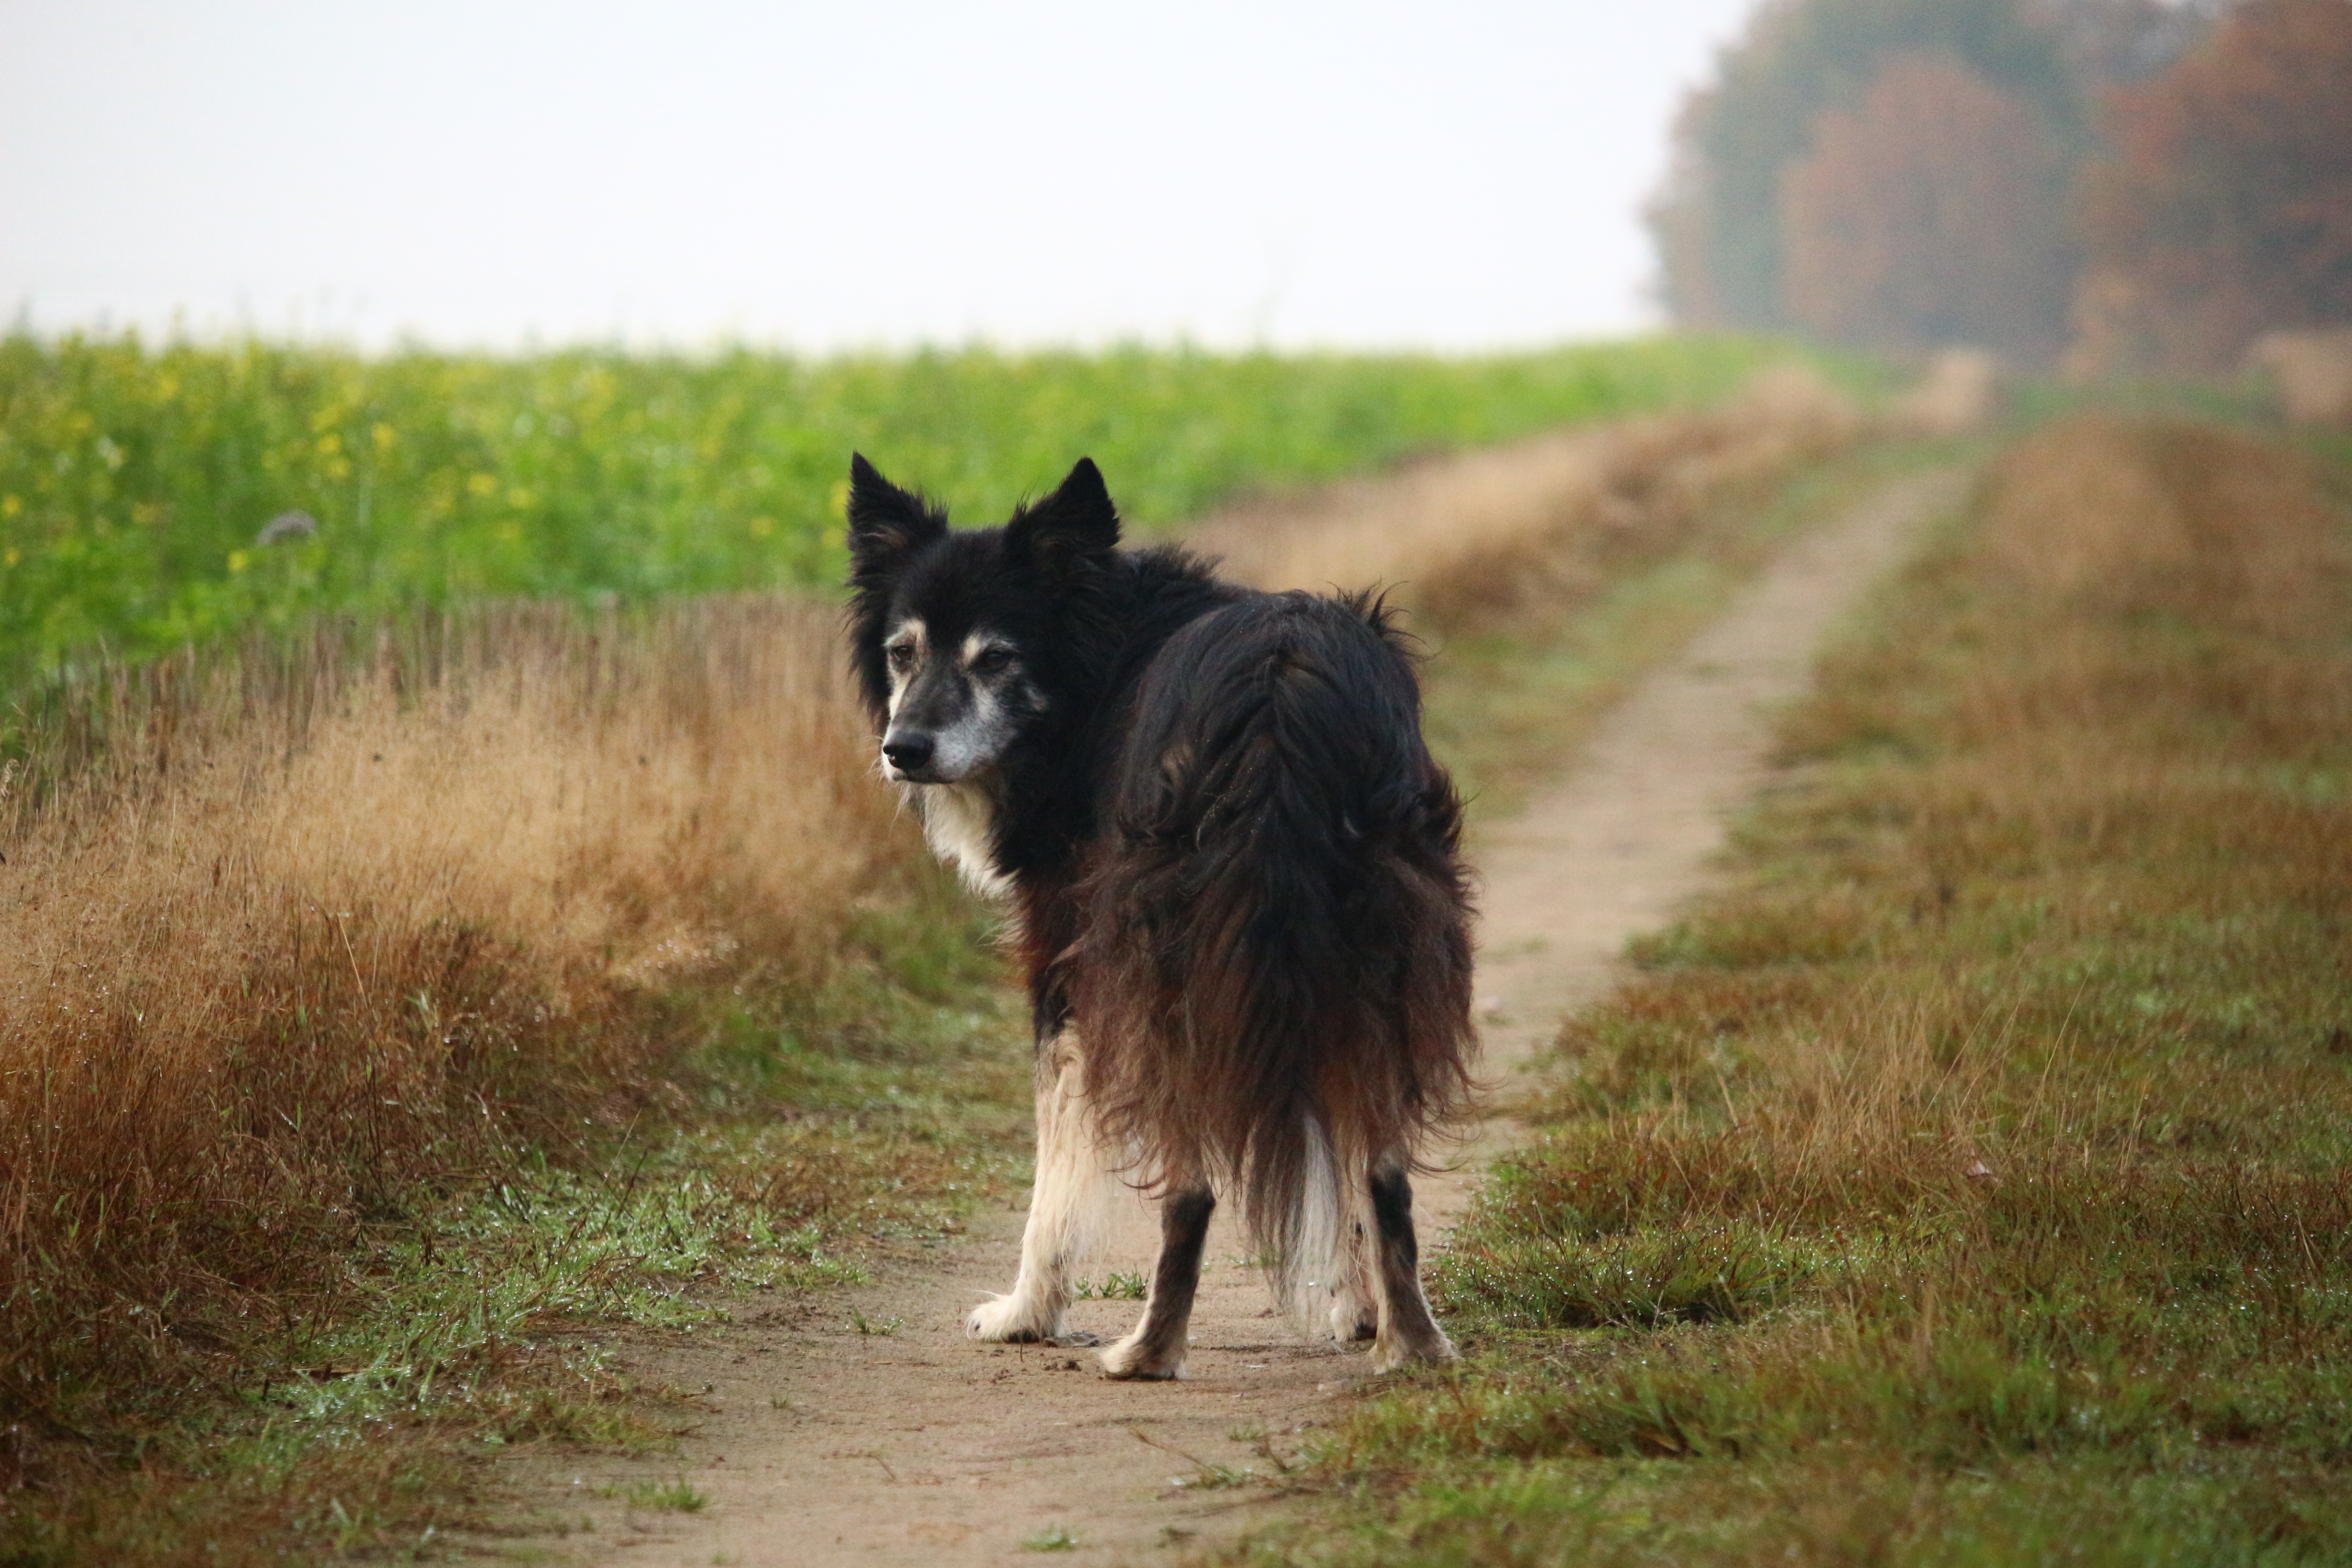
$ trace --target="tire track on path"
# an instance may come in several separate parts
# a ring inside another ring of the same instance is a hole
[[[1275,1318],[1229,1227],[1213,1232],[1185,1380],[1174,1384],[1113,1384],[1096,1375],[1087,1350],[973,1344],[957,1331],[961,1310],[1013,1277],[1022,1214],[980,1215],[962,1244],[906,1252],[877,1266],[872,1284],[794,1305],[789,1315],[631,1353],[630,1370],[645,1383],[708,1389],[708,1415],[669,1459],[580,1458],[555,1476],[544,1456],[517,1463],[525,1505],[594,1529],[502,1543],[504,1552],[642,1565],[975,1565],[1032,1561],[1026,1543],[1066,1532],[1100,1562],[1214,1542],[1266,1516],[1270,1488],[1202,1484],[1253,1468],[1263,1475],[1334,1411],[1334,1401],[1370,1377],[1364,1352],[1307,1339],[1289,1320]],[[1515,818],[1479,830],[1473,857],[1485,874],[1479,989],[1486,1078],[1507,1101],[1510,1080],[1551,1040],[1562,1015],[1601,993],[1627,938],[1659,925],[1705,884],[1730,814],[1768,779],[1771,711],[1802,693],[1823,635],[1960,495],[1963,475],[1943,470],[1896,480],[1793,542],[1679,655],[1648,674],[1594,729],[1572,770]],[[1447,1171],[1416,1185],[1427,1237],[1441,1238],[1485,1165],[1517,1135],[1509,1122],[1489,1118]],[[688,1515],[626,1508],[596,1491],[678,1475],[709,1503]],[[1147,1267],[1154,1234],[1139,1213],[1088,1272],[1096,1279]],[[1108,1341],[1129,1325],[1139,1302],[1080,1301],[1072,1321]]]

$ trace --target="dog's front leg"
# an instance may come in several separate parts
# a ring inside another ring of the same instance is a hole
[[[1040,1057],[1037,1096],[1037,1151],[1034,1185],[1024,1237],[1020,1272],[1012,1290],[973,1308],[965,1319],[967,1332],[982,1340],[1025,1342],[1061,1338],[1071,1297],[1070,1268],[1083,1255],[1111,1177],[1102,1144],[1083,1098],[1080,1065],[1073,1040],[1066,1035],[1055,1039]]]

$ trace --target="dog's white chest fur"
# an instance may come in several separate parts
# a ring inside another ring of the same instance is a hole
[[[1012,890],[1012,881],[996,864],[992,829],[995,805],[987,789],[975,782],[920,786],[915,791],[928,842],[940,858],[956,866],[968,885],[985,896],[999,897]]]

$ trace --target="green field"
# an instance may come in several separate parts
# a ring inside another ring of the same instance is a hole
[[[100,647],[134,660],[257,624],[288,626],[321,612],[375,614],[488,596],[559,596],[582,601],[833,582],[841,569],[839,511],[849,451],[861,447],[895,477],[932,489],[969,518],[1001,514],[1023,494],[1048,488],[1080,454],[1101,461],[1129,517],[1146,531],[1177,523],[1242,490],[1307,483],[1422,452],[1506,438],[1548,426],[1715,400],[1786,347],[1758,340],[1680,337],[1502,357],[1219,355],[1182,349],[1012,355],[984,349],[816,360],[741,352],[706,357],[642,357],[587,349],[512,359],[410,352],[377,359],[322,347],[142,345],[134,339],[36,339],[0,340],[0,691]],[[297,508],[317,519],[317,535],[259,549],[255,536],[271,518]]]

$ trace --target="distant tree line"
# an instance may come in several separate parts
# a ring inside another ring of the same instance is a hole
[[[2352,0],[1766,0],[1710,85],[1691,97],[1677,123],[1671,175],[1652,210],[1670,310],[1688,324],[1800,330],[1833,341],[1900,350],[1979,343],[2025,365],[2070,359],[2084,370],[2227,368],[2266,330],[2352,324]]]

